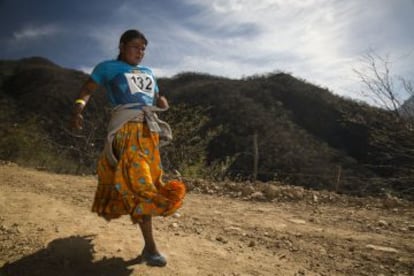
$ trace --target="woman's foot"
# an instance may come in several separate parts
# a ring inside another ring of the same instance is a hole
[[[151,266],[155,266],[162,267],[166,265],[167,263],[167,262],[166,258],[159,253],[158,252],[152,253],[150,253],[144,249],[141,254],[141,261],[146,263],[147,265]]]

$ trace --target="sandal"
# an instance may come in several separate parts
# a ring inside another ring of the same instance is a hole
[[[149,266],[156,266],[161,267],[166,266],[167,262],[166,258],[160,254],[151,254],[143,250],[143,251],[141,254],[141,258],[142,262],[144,262]]]

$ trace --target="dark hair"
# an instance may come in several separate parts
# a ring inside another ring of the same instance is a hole
[[[144,34],[139,31],[134,29],[131,29],[126,31],[121,35],[119,44],[126,44],[131,41],[135,39],[141,39],[144,41],[145,45],[148,45],[148,41],[145,36]],[[117,59],[120,60],[121,56],[119,53]]]

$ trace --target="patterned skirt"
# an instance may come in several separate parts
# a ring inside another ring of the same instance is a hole
[[[186,192],[184,183],[180,181],[175,180],[164,183],[162,180],[162,169],[159,150],[159,139],[158,134],[150,132],[145,123],[128,122],[117,132],[113,142],[113,149],[115,155],[119,161],[115,168],[108,163],[104,153],[100,157],[97,168],[98,178],[98,185],[93,204],[92,211],[108,220],[114,219],[124,215],[129,215],[134,223],[140,222],[143,215],[160,216],[167,216],[174,213],[177,209],[181,207]]]

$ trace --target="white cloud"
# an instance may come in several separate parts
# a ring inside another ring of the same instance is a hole
[[[338,52],[342,45],[337,25],[331,23],[336,15],[333,7],[328,5],[316,6],[309,10],[305,9],[319,1],[218,1],[214,1],[210,4],[204,1],[187,0],[189,3],[202,5],[202,13],[194,16],[189,20],[202,28],[208,30],[211,35],[206,37],[202,30],[192,31],[183,26],[173,31],[176,41],[191,41],[190,45],[193,44],[205,50],[204,54],[199,55],[199,61],[190,63],[202,67],[207,70],[216,69],[218,74],[225,72],[232,77],[253,73],[269,72],[279,69],[286,69],[301,74],[304,69],[321,68],[320,64],[335,62],[341,58]],[[234,33],[235,26],[244,26],[251,26],[245,35],[242,28],[239,33]],[[244,62],[258,60],[257,63],[243,64]],[[208,62],[205,61],[205,55],[209,56]],[[227,37],[219,33],[229,33]],[[212,62],[221,66],[211,66]]]
[[[36,39],[40,39],[46,36],[49,36],[54,35],[60,32],[61,30],[57,25],[53,25],[33,26],[29,25],[24,27],[18,31],[14,32],[13,34],[13,38],[15,41],[32,40]]]
[[[232,77],[279,70],[290,72],[311,82],[330,89],[337,93],[354,97],[356,96],[356,80],[352,70],[358,62],[358,57],[371,47],[382,49],[391,48],[393,52],[401,54],[402,49],[407,47],[399,43],[399,38],[395,26],[400,26],[399,19],[393,12],[393,3],[383,0],[368,0],[363,2],[355,0],[345,1],[317,0],[275,0],[259,1],[237,0],[215,0],[211,1],[193,0],[186,0],[187,4],[200,6],[201,12],[188,20],[199,27],[200,41],[205,41],[207,34],[209,48],[205,47],[207,52],[198,57],[198,61],[189,62],[206,70],[217,69],[213,74],[224,74]],[[250,26],[244,34],[241,27],[239,32],[232,32],[240,26]],[[212,62],[222,64],[217,67],[211,66]],[[209,62],[205,63],[205,56],[209,56]]]
[[[413,74],[412,67],[414,60],[413,38],[409,36],[412,20],[409,10],[408,0],[393,1],[383,0],[259,0],[255,1],[245,0],[184,0],[173,2],[151,1],[139,6],[135,0],[127,0],[113,6],[112,12],[104,17],[108,20],[97,22],[92,17],[89,24],[84,24],[74,31],[68,27],[65,28],[66,43],[75,35],[74,41],[82,40],[82,58],[79,54],[79,43],[74,45],[71,53],[65,52],[76,67],[88,73],[97,62],[114,57],[118,54],[118,41],[122,32],[130,28],[138,28],[146,35],[150,42],[143,64],[152,67],[158,76],[171,76],[184,71],[201,72],[233,78],[279,71],[290,72],[295,76],[329,89],[337,93],[354,97],[357,90],[355,85],[357,81],[352,70],[358,64],[358,57],[371,47],[381,54],[391,53],[398,61],[393,68],[398,75]],[[18,48],[28,51],[26,41],[58,34],[64,30],[56,25],[46,23],[42,25],[28,25],[13,33],[13,44],[8,45],[13,51]],[[36,46],[42,46],[40,39]]]
[[[157,24],[145,25],[144,32],[149,36],[150,42],[145,63],[149,62],[151,66],[165,69],[157,70],[163,74],[172,75],[181,71],[191,71],[204,72],[231,77],[238,77],[260,73],[265,73],[277,70],[286,70],[313,81],[317,71],[321,72],[326,67],[336,63],[345,58],[340,55],[340,49],[344,46],[340,36],[342,27],[332,23],[337,16],[334,6],[327,4],[324,0],[296,1],[248,1],[244,0],[224,1],[217,0],[210,3],[205,1],[186,0],[187,4],[200,6],[199,12],[182,20],[172,20],[165,14],[156,16]],[[105,32],[100,29],[89,33],[110,57],[117,53],[117,40],[124,29],[122,20],[110,26],[105,26]],[[127,18],[139,12],[139,8],[125,1],[113,14],[123,14],[123,18]],[[325,79],[318,79],[322,84]]]

